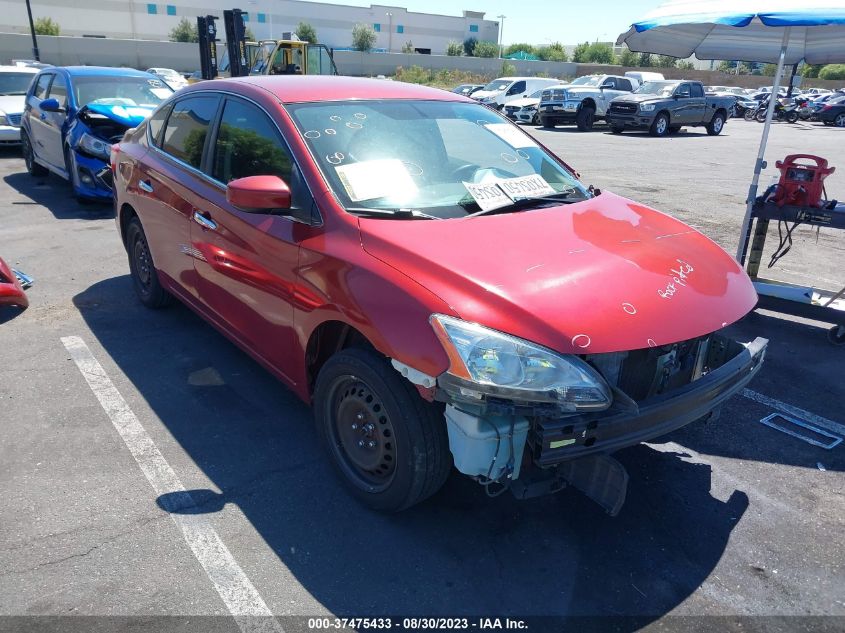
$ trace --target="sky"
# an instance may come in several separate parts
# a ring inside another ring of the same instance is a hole
[[[659,5],[664,4],[666,0],[596,0],[587,3],[577,0],[409,0],[403,2],[347,0],[319,0],[320,2],[368,7],[373,4],[405,7],[410,11],[460,16],[463,10],[468,10],[485,12],[485,19],[497,21],[497,16],[504,15],[502,36],[504,44],[523,42],[540,45],[558,41],[563,44],[575,44],[586,41],[615,41],[618,35],[629,28],[631,24]]]

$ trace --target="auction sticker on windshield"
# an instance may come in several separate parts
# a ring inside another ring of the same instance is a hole
[[[480,184],[463,182],[463,184],[480,208],[485,211],[502,207],[509,204],[513,201],[506,195],[497,182],[479,183]]]
[[[537,144],[527,135],[510,123],[498,123],[494,124],[485,124],[486,129],[495,134],[515,149],[529,147],[537,147]]]
[[[465,187],[482,210],[490,210],[505,206],[519,199],[526,198],[540,197],[562,193],[557,191],[540,175],[535,174],[528,176],[497,180],[481,183],[474,183],[462,182]]]
[[[399,201],[410,198],[417,192],[417,188],[403,162],[397,159],[381,159],[345,165],[341,165],[334,167],[350,199],[355,202],[384,197],[388,197]]]

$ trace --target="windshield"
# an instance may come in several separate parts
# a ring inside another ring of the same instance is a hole
[[[85,76],[73,78],[73,88],[76,101],[79,107],[92,104],[135,106],[156,106],[172,94],[173,90],[162,81],[158,79],[139,77],[100,76]]]
[[[0,73],[0,96],[25,95],[33,78],[36,73],[17,73],[11,72],[9,73]]]
[[[514,82],[510,80],[494,80],[483,87],[483,91],[499,91],[503,90],[509,86]]]
[[[528,135],[496,113],[481,105],[449,102],[384,100],[373,101],[296,104],[287,107],[319,167],[342,204],[356,211],[413,209],[438,218],[460,217],[494,206],[509,206],[513,200],[558,194],[568,202],[587,199],[590,195],[581,183]]]
[[[663,96],[671,96],[678,85],[678,82],[660,81],[653,81],[644,83],[634,93],[641,94],[647,94]]]
[[[153,73],[161,76],[166,79],[179,79],[181,76],[175,71],[171,69],[157,69]]]
[[[584,76],[576,79],[569,85],[590,86],[597,86],[601,83],[602,76]]]

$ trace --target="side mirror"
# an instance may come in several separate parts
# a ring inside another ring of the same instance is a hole
[[[57,100],[53,98],[48,99],[44,100],[40,103],[39,107],[42,111],[49,112],[63,112],[65,108],[62,108]]]
[[[234,180],[228,183],[226,193],[227,202],[244,211],[251,212],[269,212],[274,210],[291,209],[291,193],[287,184],[280,177],[269,175],[251,176]]]

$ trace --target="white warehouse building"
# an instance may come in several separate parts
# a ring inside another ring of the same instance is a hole
[[[443,54],[450,40],[461,42],[470,37],[494,42],[498,41],[499,25],[497,21],[485,20],[483,12],[463,11],[461,16],[454,16],[413,12],[401,7],[382,5],[362,7],[295,0],[205,0],[201,3],[196,0],[166,0],[162,2],[148,2],[140,0],[32,0],[33,18],[50,17],[60,25],[62,35],[154,40],[167,40],[171,29],[184,17],[194,24],[198,15],[218,15],[218,39],[226,39],[222,18],[224,9],[238,8],[249,13],[247,24],[257,39],[281,38],[285,32],[294,31],[299,22],[306,22],[313,26],[321,43],[333,48],[350,48],[352,43],[351,31],[356,23],[370,24],[377,33],[376,49],[399,52],[408,41],[416,48],[429,49],[432,54]],[[29,33],[26,4],[21,0],[0,0],[0,32]]]

